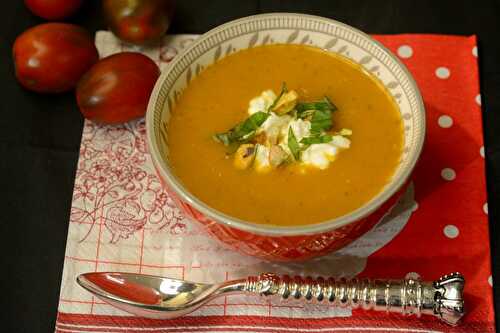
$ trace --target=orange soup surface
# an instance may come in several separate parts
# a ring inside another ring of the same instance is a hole
[[[401,158],[403,142],[403,130],[399,110],[392,97],[375,77],[368,73],[360,66],[340,56],[310,46],[280,45],[269,45],[244,50],[225,57],[204,70],[189,84],[180,97],[172,112],[168,127],[169,158],[174,173],[189,191],[208,205],[226,214],[244,220],[262,224],[286,226],[313,224],[344,215],[362,206],[379,193],[390,180]],[[325,170],[311,168],[304,171],[289,166],[279,167],[267,173],[236,169],[227,152],[227,148],[213,139],[213,134],[224,132],[248,117],[249,100],[271,88],[277,95],[283,82],[291,89],[297,91],[300,99],[310,101],[327,96],[339,109],[332,114],[333,126],[332,131],[348,128],[352,131],[350,148],[342,151]]]

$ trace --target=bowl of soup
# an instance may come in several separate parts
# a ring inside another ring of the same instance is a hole
[[[242,18],[222,25],[204,34],[173,61],[160,77],[151,96],[146,117],[147,137],[153,164],[165,188],[186,216],[199,223],[213,236],[241,253],[276,261],[302,260],[325,254],[343,247],[368,231],[389,212],[405,189],[422,150],[425,134],[425,111],[419,90],[408,70],[390,51],[361,31],[331,19],[301,14],[273,13]]]

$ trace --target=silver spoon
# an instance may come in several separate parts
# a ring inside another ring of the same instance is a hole
[[[332,278],[290,277],[286,275],[280,276],[271,273],[215,284],[195,283],[177,279],[129,273],[109,272],[80,274],[76,281],[84,288],[102,300],[122,310],[138,316],[160,319],[168,319],[182,316],[193,311],[210,300],[220,296],[239,293],[256,294],[266,297],[274,296],[283,299],[291,299],[329,303],[339,307],[358,308],[377,311],[396,312],[406,315],[434,315],[450,325],[456,325],[464,314],[463,290],[465,281],[462,275],[458,273],[446,275],[433,282],[424,282],[415,276],[409,275],[403,280],[336,279]]]

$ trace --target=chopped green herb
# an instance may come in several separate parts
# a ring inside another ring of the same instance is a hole
[[[314,144],[327,143],[333,140],[331,135],[322,135],[320,136],[313,136],[304,138],[300,141],[302,144],[309,145]]]
[[[232,137],[237,140],[242,139],[246,139],[262,125],[266,121],[269,116],[269,114],[265,112],[256,112],[244,121],[236,126],[232,131]]]
[[[312,117],[311,122],[311,133],[315,134],[319,134],[323,131],[327,131],[331,129],[332,125],[332,111],[330,110],[316,110]]]
[[[276,98],[268,109],[267,112],[272,111],[273,109],[279,101],[282,96],[287,92],[288,92],[288,90],[287,86],[285,82],[282,83],[282,84],[280,93],[277,98]]]
[[[309,119],[313,116],[316,111],[317,110],[312,109],[299,112],[296,108],[296,114],[298,118],[305,119]]]
[[[241,143],[237,142],[232,142],[227,146],[226,153],[227,155],[231,155],[235,153],[238,149],[240,147]]]
[[[302,118],[306,118],[310,116],[311,116],[311,112],[312,110],[317,111],[325,111],[329,110],[329,111],[333,112],[337,110],[337,108],[326,95],[322,100],[315,102],[306,102],[298,103],[296,107],[298,117]]]
[[[250,140],[254,136],[256,131],[265,121],[269,117],[269,113],[263,112],[256,112],[244,121],[228,131],[229,132],[215,134],[214,139],[219,142],[225,144],[223,145],[228,146],[232,143],[237,142],[246,142]]]
[[[300,156],[300,148],[299,143],[298,143],[296,138],[292,129],[292,127],[289,127],[288,138],[288,146],[295,160],[299,160]]]
[[[332,120],[331,116],[332,112],[336,111],[337,107],[331,102],[329,98],[325,96],[321,101],[313,102],[308,102],[298,103],[296,107],[297,115],[299,118],[306,119],[310,119],[311,123],[311,132],[315,134],[319,134],[323,131],[328,131],[332,126]]]

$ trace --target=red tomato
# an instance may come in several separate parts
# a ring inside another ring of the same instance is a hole
[[[98,59],[98,52],[90,35],[82,28],[75,25],[60,23],[47,23],[39,25],[27,30],[17,37],[13,47],[13,54],[17,79],[26,88],[34,91],[46,93],[56,93],[70,90],[75,87],[80,78]]]
[[[71,15],[77,11],[82,4],[82,0],[25,0],[26,6],[36,15],[43,18],[50,20],[56,20],[65,18]]]
[[[170,24],[173,8],[173,0],[103,0],[103,10],[111,30],[121,39],[127,42],[135,44],[147,44],[158,40],[165,34]]]
[[[123,52],[102,59],[89,70],[82,78],[78,84],[76,92],[77,100],[80,110],[85,117],[99,123],[109,124],[126,122],[144,115],[152,89],[160,73],[158,66],[149,58],[139,53]]]

